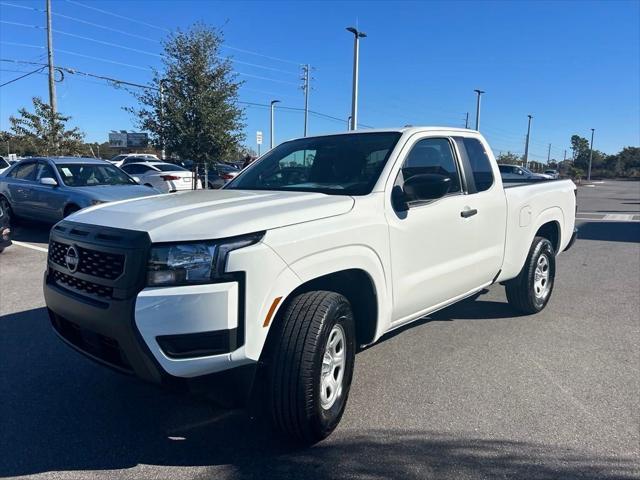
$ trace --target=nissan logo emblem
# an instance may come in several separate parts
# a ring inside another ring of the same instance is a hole
[[[64,258],[68,270],[72,273],[76,272],[79,264],[80,257],[78,252],[76,248],[72,244],[67,250]]]

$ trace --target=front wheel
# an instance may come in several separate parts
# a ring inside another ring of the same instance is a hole
[[[506,283],[506,291],[508,302],[517,310],[526,314],[534,314],[545,308],[551,296],[554,287],[555,269],[555,253],[552,243],[545,237],[535,237],[523,268],[517,277]]]
[[[312,444],[326,438],[337,426],[344,412],[350,388],[355,358],[355,332],[353,315],[349,301],[338,293],[326,291],[313,291],[296,296],[287,307],[271,361],[269,379],[269,403],[272,422],[277,429],[295,441],[305,444]]]

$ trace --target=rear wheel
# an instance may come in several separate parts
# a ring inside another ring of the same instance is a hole
[[[555,253],[552,243],[545,237],[535,237],[530,249],[525,265],[518,276],[506,283],[506,291],[508,302],[516,309],[523,313],[528,314],[536,313],[545,308],[551,296],[553,290],[555,274]]]
[[[8,201],[4,197],[0,197],[0,207],[4,213],[4,215],[8,224],[11,225],[15,222],[15,217]]]
[[[271,361],[269,379],[269,403],[272,422],[277,429],[295,441],[310,445],[325,438],[337,427],[345,408],[352,378],[355,355],[355,336],[353,315],[348,300],[343,296],[334,292],[322,291],[313,291],[296,296],[286,309]]]

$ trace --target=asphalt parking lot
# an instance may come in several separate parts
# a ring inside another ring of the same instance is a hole
[[[41,291],[41,277],[45,267],[47,228],[25,224],[16,230],[17,243],[0,255],[0,476],[67,479],[109,478],[244,479],[254,478],[463,479],[498,478],[537,479],[640,479],[640,182],[607,182],[579,189],[579,239],[573,249],[559,257],[555,291],[549,306],[537,316],[516,316],[507,304],[503,288],[497,286],[475,299],[453,306],[402,330],[358,354],[352,390],[343,422],[329,439],[309,449],[296,450],[277,441],[265,425],[248,419],[241,411],[224,411],[201,399],[171,393],[99,367],[63,345],[50,330]]]

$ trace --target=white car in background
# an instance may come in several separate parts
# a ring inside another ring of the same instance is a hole
[[[112,163],[118,167],[122,167],[124,165],[132,163],[149,162],[162,162],[156,155],[152,154],[122,154],[115,157],[107,161]]]
[[[163,193],[170,193],[178,191],[189,190],[193,189],[194,175],[191,171],[177,165],[173,164],[158,162],[142,162],[123,165],[121,169],[133,177],[139,178],[140,184],[152,187]],[[199,179],[196,184],[197,189],[203,188]]]

